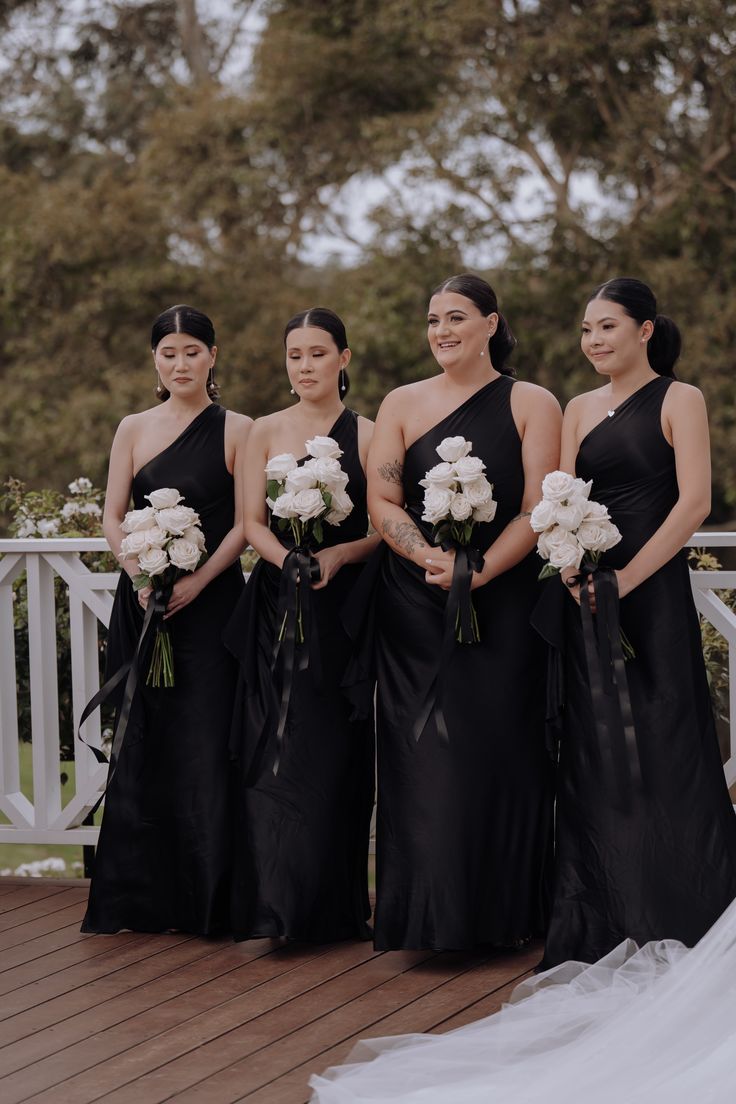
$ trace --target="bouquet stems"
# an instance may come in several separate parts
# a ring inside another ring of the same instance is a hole
[[[162,687],[169,688],[174,686],[174,673],[173,650],[171,636],[166,626],[157,628],[152,655],[151,662],[145,684],[158,688]]]

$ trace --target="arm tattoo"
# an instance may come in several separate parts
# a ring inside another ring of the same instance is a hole
[[[528,512],[523,512],[518,514],[510,520],[512,522],[524,518],[531,516],[531,511],[526,511]]]
[[[404,551],[408,557],[411,557],[415,550],[422,547],[429,547],[416,526],[411,522],[396,522],[389,518],[385,518],[382,523],[382,531],[396,546]]]
[[[403,483],[403,464],[398,458],[394,461],[379,465],[377,469],[379,475],[387,482],[396,484],[401,486]]]

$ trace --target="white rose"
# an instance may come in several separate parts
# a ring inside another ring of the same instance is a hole
[[[161,549],[155,548],[145,549],[138,558],[138,564],[142,573],[150,577],[163,573],[169,565],[169,560],[167,554]]]
[[[457,460],[454,465],[458,477],[463,484],[469,483],[474,481],[480,477],[485,469],[485,465],[479,457],[471,456],[465,456]]]
[[[471,504],[467,497],[461,493],[457,493],[453,499],[450,508],[451,517],[456,521],[465,521],[470,517],[473,511]]]
[[[197,545],[182,537],[172,540],[168,548],[168,553],[171,563],[177,568],[184,571],[193,571],[196,567],[200,558],[200,550]]]
[[[78,506],[78,513],[94,516],[101,516],[102,511],[99,505],[94,502],[89,502]]]
[[[191,527],[187,528],[183,534],[183,538],[196,546],[201,551],[206,551],[205,537],[201,529],[195,525]]]
[[[574,485],[572,493],[572,497],[580,497],[587,500],[591,490],[593,481],[591,480],[586,482],[580,478],[576,478],[574,481]]]
[[[548,528],[555,524],[556,507],[554,502],[544,499],[533,508],[530,517],[530,525],[534,532],[541,533]]]
[[[584,521],[594,521],[599,522],[609,520],[610,516],[607,508],[604,504],[594,501],[588,501],[585,506]]]
[[[279,518],[292,518],[298,516],[294,505],[295,493],[286,492],[278,497],[271,505],[271,509],[274,517]]]
[[[124,559],[138,558],[142,552],[151,547],[148,540],[147,535],[151,530],[139,530],[124,537],[121,542],[119,558]]]
[[[473,508],[484,506],[492,500],[492,496],[493,486],[489,482],[485,476],[481,476],[470,482],[463,484],[463,493],[470,503]]]
[[[142,536],[145,540],[146,544],[150,547],[162,548],[169,538],[169,534],[162,529],[157,525],[155,525],[146,530],[140,531]]]
[[[142,509],[129,511],[121,524],[121,529],[126,533],[130,533],[152,527],[156,522],[156,514],[153,507],[149,506]]]
[[[162,488],[154,491],[149,495],[144,496],[151,504],[154,509],[161,510],[173,507],[183,500],[183,496],[174,488]]]
[[[190,507],[177,505],[163,509],[157,511],[155,520],[157,525],[168,532],[177,536],[182,536],[185,530],[199,521],[199,515]]]
[[[560,569],[572,566],[579,567],[584,550],[576,538],[568,531],[556,526],[540,535],[537,546],[540,555],[547,559],[553,567]]]
[[[343,453],[338,444],[334,439],[326,436],[316,436],[306,442],[305,446],[309,455],[316,458],[331,458],[336,459],[343,455]]]
[[[58,533],[59,527],[59,520],[46,518],[44,519],[40,519],[37,523],[37,528],[40,535],[47,538],[52,537]]]
[[[37,532],[35,522],[30,518],[26,518],[19,527],[16,534],[18,538],[23,539],[33,536]]]
[[[87,477],[80,477],[68,485],[69,491],[73,494],[79,494],[89,492],[92,488],[92,483]]]
[[[586,500],[581,498],[573,498],[565,504],[559,502],[555,504],[554,515],[555,522],[561,527],[570,531],[575,531],[582,522],[585,512]]]
[[[280,482],[284,480],[291,470],[297,467],[297,461],[293,454],[288,453],[277,455],[268,459],[265,469],[265,473],[268,480],[276,480]]]
[[[353,503],[349,495],[342,489],[337,489],[332,495],[332,500],[330,509],[325,518],[326,522],[332,525],[339,525],[352,511],[353,507]]]
[[[61,515],[64,520],[68,520],[73,516],[81,512],[80,504],[73,502],[67,502],[62,508]]]
[[[345,487],[348,481],[348,477],[341,467],[338,460],[327,457],[322,458],[314,458],[305,462],[303,467],[311,472],[317,483],[325,485],[328,489]]]
[[[424,511],[422,515],[422,519],[431,523],[435,524],[448,516],[454,496],[453,492],[446,488],[431,486],[425,491],[424,500]]]
[[[426,488],[430,486],[434,486],[449,489],[456,481],[454,466],[446,462],[441,462],[427,471],[425,478],[419,481],[420,485]]]
[[[442,460],[452,464],[469,454],[472,448],[472,442],[468,442],[461,436],[445,438],[436,449],[436,451]]]
[[[481,503],[477,506],[473,508],[473,520],[478,522],[485,523],[492,521],[495,516],[497,508],[497,502],[490,497],[486,502]]]
[[[300,491],[314,489],[316,486],[317,480],[313,472],[304,465],[296,468],[291,471],[285,482],[285,488],[287,492],[296,494]]]
[[[542,493],[544,498],[551,501],[562,501],[568,499],[573,493],[576,482],[575,478],[567,473],[560,471],[555,471],[546,475],[542,484]]]
[[[305,522],[314,518],[321,514],[325,508],[325,504],[320,490],[313,488],[299,491],[294,495],[293,506],[298,515],[301,522]]]
[[[577,538],[585,550],[595,552],[603,552],[619,543],[621,539],[620,531],[610,521],[605,520],[601,522],[591,521],[584,521],[578,531]]]

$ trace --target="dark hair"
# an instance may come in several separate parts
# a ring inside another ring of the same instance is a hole
[[[285,346],[289,333],[296,329],[312,326],[323,330],[330,334],[340,354],[349,347],[345,326],[341,318],[331,309],[323,307],[314,307],[293,316],[285,326],[283,338]],[[341,368],[339,390],[340,398],[344,399],[349,391],[350,383],[347,371]]]
[[[622,307],[627,315],[640,324],[648,320],[653,322],[654,326],[653,332],[647,344],[647,356],[651,368],[660,375],[674,378],[674,365],[680,355],[682,343],[679,329],[671,318],[657,313],[657,302],[652,290],[644,283],[634,278],[620,277],[611,279],[595,289],[589,300],[601,299],[616,303]]]
[[[179,304],[165,310],[154,321],[151,333],[151,346],[154,351],[163,338],[173,333],[184,333],[202,342],[210,351],[215,345],[215,331],[212,321],[202,312],[188,305]],[[206,386],[208,396],[214,401],[220,397],[219,387],[214,379],[214,366],[210,371]],[[160,401],[165,401],[170,397],[170,393],[159,381],[156,388],[156,394]]]
[[[498,309],[497,297],[492,287],[482,278],[469,272],[448,278],[431,293],[431,297],[444,292],[453,292],[470,299],[485,317],[493,313],[499,314],[497,327],[489,342],[489,352],[492,364],[501,373],[512,376],[515,374],[514,369],[506,366],[509,358],[517,342],[507,322]]]

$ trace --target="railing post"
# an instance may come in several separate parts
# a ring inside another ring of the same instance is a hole
[[[61,813],[61,791],[59,749],[58,692],[54,574],[43,555],[28,555],[27,560],[28,620],[31,695],[31,713],[35,826],[42,829],[51,825]]]

